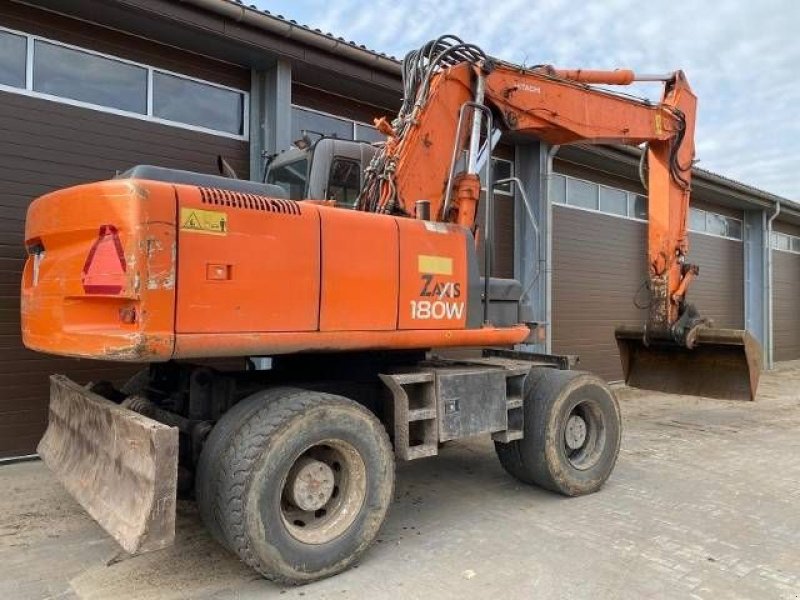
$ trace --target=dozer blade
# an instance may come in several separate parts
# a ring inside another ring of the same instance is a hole
[[[178,429],[167,426],[118,405],[82,387],[62,375],[52,375],[48,428],[38,446],[39,455],[70,493],[97,522],[130,554],[157,550],[174,542],[178,454]]]
[[[669,393],[702,396],[721,399],[755,400],[762,366],[762,353],[760,343],[745,330],[721,329],[703,327],[698,330],[695,344],[692,350],[668,340],[650,340],[644,345],[644,330],[640,327],[620,327],[615,332],[626,383],[632,387]]]

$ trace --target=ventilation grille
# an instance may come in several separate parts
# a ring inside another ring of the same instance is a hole
[[[259,195],[212,188],[200,187],[201,197],[203,203],[212,205],[233,207],[252,210],[287,214],[300,215],[300,208],[296,201],[285,199],[271,198]]]

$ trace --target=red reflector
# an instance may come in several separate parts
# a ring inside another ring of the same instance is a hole
[[[117,228],[112,225],[104,225],[100,227],[98,238],[90,250],[83,268],[82,277],[82,283],[85,292],[91,294],[120,294],[125,284],[126,263]]]

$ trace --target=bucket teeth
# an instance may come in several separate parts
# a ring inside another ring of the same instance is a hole
[[[82,387],[62,375],[52,375],[48,427],[38,447],[38,454],[71,494],[97,522],[130,554],[140,553],[165,547],[174,542],[178,453],[178,429],[164,425],[118,405]]]
[[[668,340],[659,339],[645,342],[645,329],[638,327],[621,327],[615,332],[626,383],[632,387],[669,393],[700,396],[722,399],[755,400],[762,366],[762,354],[760,344],[746,330],[721,329],[705,327],[699,329],[692,349]]]

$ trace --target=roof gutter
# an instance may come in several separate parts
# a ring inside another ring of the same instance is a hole
[[[730,194],[734,194],[741,200],[751,205],[766,209],[772,208],[777,204],[782,205],[785,213],[800,214],[800,205],[788,199],[716,174],[694,166],[693,171],[693,181],[702,186],[716,185],[724,189]],[[598,145],[576,144],[582,150],[633,166],[638,165],[640,152],[639,148],[617,145]]]
[[[342,40],[292,23],[230,0],[180,0],[182,2],[246,25],[252,26],[276,35],[297,41],[383,71],[395,77],[401,77],[401,67],[399,62],[386,56],[374,53],[364,48],[353,45]]]

